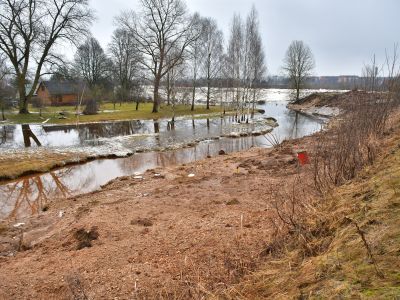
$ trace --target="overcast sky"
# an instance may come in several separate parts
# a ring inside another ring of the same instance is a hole
[[[316,62],[315,75],[360,75],[363,64],[368,62],[375,52],[378,60],[383,61],[386,48],[392,48],[395,42],[400,43],[400,0],[255,0],[251,1],[243,0],[186,0],[190,12],[198,11],[201,15],[215,18],[225,34],[225,40],[228,39],[229,26],[234,13],[240,13],[244,18],[250,9],[253,2],[259,12],[260,26],[270,75],[280,74],[280,69],[285,51],[292,40],[302,40],[310,46],[314,54]],[[139,0],[91,0],[91,5],[96,12],[97,19],[94,23],[92,29],[93,34],[106,48],[114,29],[113,18],[124,10],[139,9]]]

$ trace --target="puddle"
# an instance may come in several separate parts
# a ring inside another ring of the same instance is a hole
[[[72,126],[54,126],[39,129],[30,125],[30,130],[34,133],[42,146],[51,147],[86,145],[91,142],[96,143],[119,142],[128,148],[148,147],[152,149],[198,139],[202,141],[189,148],[178,149],[171,151],[156,151],[139,153],[127,158],[97,160],[85,164],[62,168],[48,173],[28,176],[0,185],[0,220],[6,219],[15,221],[26,216],[40,213],[49,202],[96,190],[114,178],[133,174],[137,172],[142,173],[149,169],[177,165],[207,158],[207,156],[216,156],[221,149],[229,153],[246,150],[252,147],[270,147],[264,136],[252,136],[236,138],[223,137],[216,140],[207,137],[220,136],[223,132],[231,130],[235,123],[229,116],[225,118],[203,119],[189,120],[181,119],[177,121],[174,128],[170,128],[167,121],[136,121],[90,124],[76,128]],[[319,120],[291,111],[286,108],[287,101],[270,101],[257,107],[266,111],[266,116],[271,116],[278,120],[279,126],[273,129],[273,133],[281,140],[288,138],[297,138],[311,134],[321,129],[324,123]],[[15,126],[3,144],[13,145],[17,149],[25,147],[24,136],[22,132],[22,127]],[[37,147],[37,141],[30,137],[31,147]]]

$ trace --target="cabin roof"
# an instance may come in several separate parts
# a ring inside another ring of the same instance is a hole
[[[57,81],[54,80],[50,81],[45,81],[41,82],[47,89],[51,95],[61,95],[78,94],[80,90],[81,90],[83,85],[82,84],[78,82],[68,81]]]

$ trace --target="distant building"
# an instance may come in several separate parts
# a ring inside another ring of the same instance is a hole
[[[55,106],[72,105],[76,105],[79,100],[79,96],[83,88],[83,84],[71,81],[59,81],[54,80],[50,81],[42,81],[39,85],[37,91],[37,96],[41,101],[43,106],[49,106],[47,105]]]

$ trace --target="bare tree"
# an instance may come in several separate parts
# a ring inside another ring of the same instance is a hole
[[[223,102],[221,98],[221,104],[224,108],[224,112],[225,114],[226,105],[231,105],[229,104],[233,101],[230,97],[230,90],[232,86],[231,68],[230,60],[226,52],[225,54],[225,51],[222,55],[221,60],[221,77],[220,84],[221,96],[224,100]]]
[[[94,37],[89,37],[83,44],[79,46],[77,51],[75,55],[75,67],[77,72],[86,82],[92,89],[101,85],[103,81],[107,76],[110,69],[110,62],[98,41]]]
[[[378,76],[380,72],[379,68],[376,61],[376,57],[374,53],[370,64],[365,64],[362,71],[362,75],[364,82],[364,89],[367,91],[375,92],[377,90],[378,86]]]
[[[111,58],[113,63],[114,75],[118,83],[118,95],[121,101],[126,101],[131,94],[136,80],[140,74],[139,63],[141,56],[136,49],[137,48],[134,39],[128,30],[124,26],[120,26],[113,32],[112,40],[109,46],[109,50],[111,54]]]
[[[248,90],[252,95],[252,109],[251,116],[254,116],[255,109],[255,105],[257,94],[257,84],[258,86],[263,78],[264,78],[266,71],[265,54],[263,48],[262,39],[260,34],[259,29],[258,13],[254,5],[247,18],[246,27],[246,64],[247,62],[245,78],[246,86]]]
[[[179,89],[176,85],[176,81],[183,78],[185,73],[185,65],[183,62],[179,64],[177,64],[169,71],[170,81],[170,89],[172,106],[173,116],[170,123],[169,123],[171,127],[170,129],[174,129],[176,108],[177,101],[177,97],[179,90]],[[181,100],[184,101],[184,99]]]
[[[7,88],[6,77],[9,73],[9,69],[6,64],[6,57],[4,54],[0,53],[0,104],[2,116],[2,120],[5,120],[5,115],[4,111],[7,105],[5,97],[7,96]]]
[[[400,85],[400,74],[399,51],[399,43],[398,45],[397,43],[393,45],[393,51],[390,55],[386,49],[385,52],[385,68],[386,66],[385,86],[389,93],[390,94],[392,95],[399,91]]]
[[[221,74],[223,51],[223,33],[218,28],[216,21],[210,18],[206,18],[203,22],[204,22],[204,32],[202,42],[202,52],[201,56],[203,61],[202,65],[203,73],[205,76],[207,83],[207,90],[206,94],[207,100],[207,109],[209,109],[211,94],[211,81]]]
[[[2,81],[6,76],[9,72],[9,68],[7,67],[6,60],[6,56],[2,53],[0,51],[0,81]]]
[[[204,24],[203,20],[198,13],[195,13],[193,17],[193,28],[194,36],[197,37],[188,47],[189,58],[191,63],[192,71],[192,94],[191,111],[194,111],[194,105],[196,96],[197,80],[201,59],[200,53],[201,53],[202,42],[203,42],[202,38],[204,31]]]
[[[304,86],[307,79],[311,74],[315,66],[315,61],[311,50],[309,46],[302,41],[293,41],[287,50],[285,55],[283,69],[289,78],[292,87],[296,93],[296,100],[298,100],[300,95],[300,91]]]
[[[138,50],[142,53],[143,57],[141,64],[151,73],[154,88],[153,91],[154,98],[153,113],[158,112],[160,103],[159,94],[160,83],[169,70],[182,61],[182,57],[187,48],[197,37],[193,32],[193,19],[189,18],[185,4],[182,0],[141,0],[142,11],[139,18],[134,12],[125,15],[121,20],[130,28],[135,39],[138,45]],[[166,58],[169,57],[168,64]]]
[[[15,74],[19,93],[19,105],[20,113],[28,113],[28,109],[27,104],[32,97],[35,91],[40,78],[44,74],[50,72],[51,67],[58,63],[62,59],[55,51],[55,46],[60,43],[67,41],[74,43],[80,40],[83,35],[87,34],[87,30],[92,20],[93,16],[88,4],[89,0],[0,0],[0,50],[6,54]],[[29,76],[32,80],[32,87],[27,92],[26,85]]]
[[[233,88],[235,88],[234,97],[236,101],[236,107],[239,112],[241,104],[240,102],[241,98],[241,91],[243,71],[244,55],[244,44],[245,36],[244,27],[241,16],[237,14],[235,14],[232,21],[230,37],[228,45],[227,55],[228,59],[228,64],[230,76],[232,80]]]
[[[386,68],[385,85],[386,90],[390,93],[388,93],[389,98],[396,101],[400,101],[400,73],[399,50],[399,46],[396,42],[393,47],[393,51],[390,55],[386,49],[385,54],[385,64]]]
[[[177,89],[176,82],[184,79],[184,74],[186,75],[185,79],[190,78],[192,69],[189,51],[185,51],[182,56],[180,62],[176,64],[171,68],[170,67],[166,75],[165,90],[167,98],[167,105],[175,104],[171,102],[176,101],[172,98],[177,96]],[[173,63],[176,53],[180,49],[172,49],[169,55],[166,56],[166,65]],[[189,105],[189,99],[187,102],[183,101],[182,104]],[[187,94],[188,89],[187,87],[182,87]],[[193,93],[193,89],[192,91],[191,95]]]
[[[76,80],[76,74],[74,73],[74,69],[70,62],[64,62],[64,63],[58,66],[51,76],[51,80],[62,81],[72,81]]]

